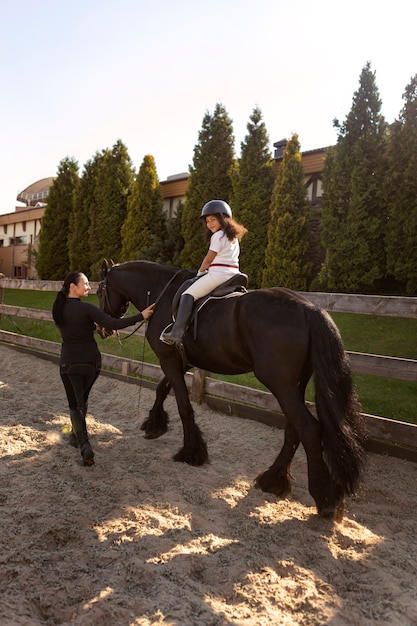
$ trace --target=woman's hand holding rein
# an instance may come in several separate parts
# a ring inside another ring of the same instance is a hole
[[[141,312],[142,315],[144,319],[149,319],[152,315],[154,311],[154,307],[155,305],[154,303],[152,304]]]

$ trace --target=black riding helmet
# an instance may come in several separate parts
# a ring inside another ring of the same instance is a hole
[[[225,201],[221,200],[212,200],[207,202],[202,209],[200,217],[202,218],[210,215],[221,214],[225,215],[230,218],[232,218],[232,212],[230,207]]]

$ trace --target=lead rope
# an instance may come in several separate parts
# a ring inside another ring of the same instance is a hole
[[[139,388],[137,408],[137,413],[140,418],[141,399],[143,372],[145,352],[146,336],[146,328],[143,337],[142,358],[141,363],[142,363],[141,367],[140,376]],[[150,303],[150,296],[151,292],[147,290],[147,304],[146,309]],[[147,326],[148,320],[144,320],[145,325]]]

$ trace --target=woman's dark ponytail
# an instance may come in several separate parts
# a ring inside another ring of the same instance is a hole
[[[52,312],[52,316],[56,325],[62,324],[63,320],[63,316],[64,308],[68,294],[69,294],[70,284],[73,283],[77,285],[81,276],[81,272],[77,271],[72,271],[67,274],[60,290],[57,294],[53,305]]]

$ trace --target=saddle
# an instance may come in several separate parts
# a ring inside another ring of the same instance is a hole
[[[248,277],[246,274],[238,273],[217,287],[211,292],[195,301],[192,314],[190,318],[189,325],[190,327],[194,323],[194,339],[196,338],[197,332],[197,323],[198,313],[208,300],[214,298],[221,298],[233,296],[238,296],[247,293]],[[180,298],[184,291],[200,277],[195,277],[185,281],[179,288],[174,296],[172,304],[172,317],[175,319],[178,308]]]

